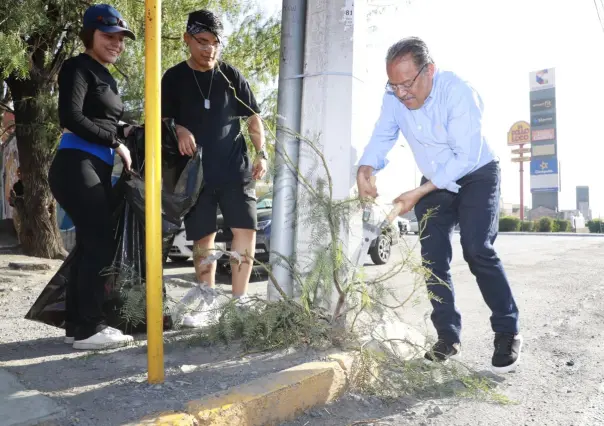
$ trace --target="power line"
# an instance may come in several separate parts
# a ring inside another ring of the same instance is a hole
[[[604,33],[604,23],[602,20],[599,9],[597,1],[598,0],[594,0],[594,6],[595,6],[598,18],[599,21],[603,31]]]

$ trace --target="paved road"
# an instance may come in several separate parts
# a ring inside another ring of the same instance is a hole
[[[604,425],[604,262],[604,238],[581,237],[509,236],[501,235],[495,244],[505,266],[521,313],[521,328],[525,341],[522,363],[517,372],[500,378],[499,390],[518,404],[502,406],[476,401],[453,401],[445,399],[432,401],[418,401],[408,406],[400,406],[393,412],[393,408],[344,400],[329,409],[329,415],[322,413],[320,424],[328,426],[346,424],[365,418],[381,418],[382,424],[403,425],[411,424],[458,425]],[[489,312],[482,299],[474,279],[464,262],[458,236],[456,236],[452,269],[459,307],[462,313],[464,330],[462,335],[463,361],[479,371],[485,371],[488,367],[492,350],[492,334],[489,322]],[[406,308],[404,315],[405,321],[421,328],[431,309],[425,297],[417,306]],[[410,275],[402,275],[390,281],[400,297],[408,293],[411,286]],[[300,426],[316,418],[308,415],[291,425]],[[434,414],[434,405],[438,405],[441,414]],[[383,269],[375,266],[373,273]],[[415,238],[408,238],[412,244]],[[427,317],[429,331],[431,326]]]

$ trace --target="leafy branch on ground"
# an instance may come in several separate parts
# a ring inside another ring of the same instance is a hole
[[[364,347],[360,348],[357,353],[357,359],[350,377],[352,391],[368,395],[376,396],[385,400],[394,400],[403,396],[412,395],[422,398],[470,398],[502,404],[512,404],[511,400],[496,391],[497,381],[492,377],[476,371],[467,365],[457,360],[452,360],[447,364],[427,365],[420,356],[425,349],[419,346],[414,346],[417,356],[412,359],[404,359],[386,351],[378,351]],[[412,341],[404,343],[413,346]]]

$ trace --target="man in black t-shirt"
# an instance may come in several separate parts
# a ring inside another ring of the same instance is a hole
[[[204,178],[204,188],[196,205],[185,218],[186,238],[195,242],[194,259],[197,277],[205,293],[212,294],[215,280],[216,262],[206,265],[201,264],[204,259],[213,254],[217,211],[219,205],[226,226],[233,231],[232,250],[241,254],[255,255],[256,210],[255,180],[261,179],[267,171],[264,130],[258,105],[247,81],[235,67],[218,60],[221,48],[223,26],[217,15],[205,10],[190,13],[184,38],[190,52],[189,59],[167,70],[162,79],[162,117],[175,119],[181,155],[194,155],[198,147],[202,147],[202,162]],[[245,260],[241,266],[233,268],[232,297],[239,299],[245,297],[252,267],[251,262]],[[183,325],[191,327],[203,326],[208,319],[207,312],[210,307],[201,307],[201,314],[185,316]],[[241,129],[240,119],[246,119],[251,140],[256,150],[255,159],[251,161]]]

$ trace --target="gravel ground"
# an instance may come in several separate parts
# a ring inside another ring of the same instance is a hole
[[[49,265],[49,271],[14,271],[7,266],[11,262],[33,261],[32,258],[11,254],[1,254],[0,259],[0,368],[12,373],[29,389],[35,389],[59,403],[68,412],[65,418],[51,425],[55,426],[80,425],[119,425],[158,411],[181,409],[182,403],[247,382],[267,374],[321,358],[313,351],[298,352],[292,351],[244,356],[239,347],[205,347],[186,337],[194,337],[193,333],[171,333],[173,337],[164,345],[166,381],[163,385],[149,385],[146,380],[147,357],[144,336],[136,336],[136,345],[124,349],[100,352],[76,351],[62,342],[63,330],[23,319],[24,315],[60,265],[60,261],[34,260],[37,264]],[[173,297],[180,297],[191,283],[179,277],[180,288],[169,288]]]

